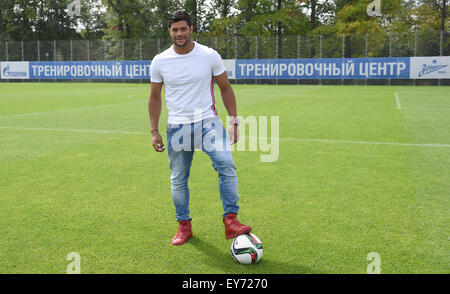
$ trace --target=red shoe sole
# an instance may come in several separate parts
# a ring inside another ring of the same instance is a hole
[[[181,242],[174,242],[174,240],[172,240],[171,244],[175,246],[180,246],[186,243],[192,236],[192,234],[191,234],[186,238],[179,241]]]
[[[226,234],[226,240],[233,239],[231,238],[236,238],[238,236],[243,234],[247,234],[251,232],[252,231],[251,227],[247,227],[249,228],[244,228],[241,230],[230,234]]]

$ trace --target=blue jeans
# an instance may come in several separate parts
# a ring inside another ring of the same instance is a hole
[[[189,207],[190,195],[188,186],[188,182],[194,151],[200,149],[206,153],[210,158],[214,169],[218,172],[219,180],[219,190],[224,212],[223,218],[229,213],[233,213],[237,214],[239,207],[237,204],[238,198],[238,182],[235,167],[232,156],[230,143],[223,125],[218,117],[211,117],[195,123],[185,124],[167,124],[167,147],[171,172],[171,192],[173,201],[175,208],[175,216],[178,221],[191,220]]]

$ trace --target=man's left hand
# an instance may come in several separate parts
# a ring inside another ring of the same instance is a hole
[[[230,141],[231,145],[232,145],[238,142],[239,138],[239,126],[235,124],[232,124],[229,128],[229,133]]]

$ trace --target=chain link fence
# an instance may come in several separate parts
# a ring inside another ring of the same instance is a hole
[[[294,35],[282,36],[280,40],[277,36],[238,36],[212,37],[205,34],[192,36],[196,41],[217,50],[223,59],[266,59],[325,58],[388,57],[433,56],[450,56],[450,32],[409,32],[407,33],[388,33],[353,35]],[[63,40],[41,41],[14,41],[0,40],[0,61],[92,61],[115,60],[151,60],[157,54],[171,46],[172,40],[168,37],[155,39],[129,39],[112,41],[108,40]],[[238,80],[232,82],[243,83],[310,83],[331,84],[335,83],[350,84],[415,84],[416,81],[386,80],[294,80]],[[416,82],[432,84],[441,84],[441,81],[418,81]]]

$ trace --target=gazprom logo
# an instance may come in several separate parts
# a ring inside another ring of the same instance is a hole
[[[448,66],[449,65],[437,65],[437,60],[435,59],[431,62],[434,63],[430,65],[428,64],[422,64],[422,69],[419,73],[418,76],[420,77],[430,74],[430,73],[438,71],[438,73],[440,73],[439,71],[444,68]],[[445,73],[444,71],[443,73]]]
[[[9,75],[10,66],[8,64],[8,66],[4,68],[2,72],[3,76],[5,76]]]
[[[11,71],[10,69],[10,65],[8,64],[2,71],[2,76],[8,78],[26,78],[28,77],[28,73],[24,71]]]

